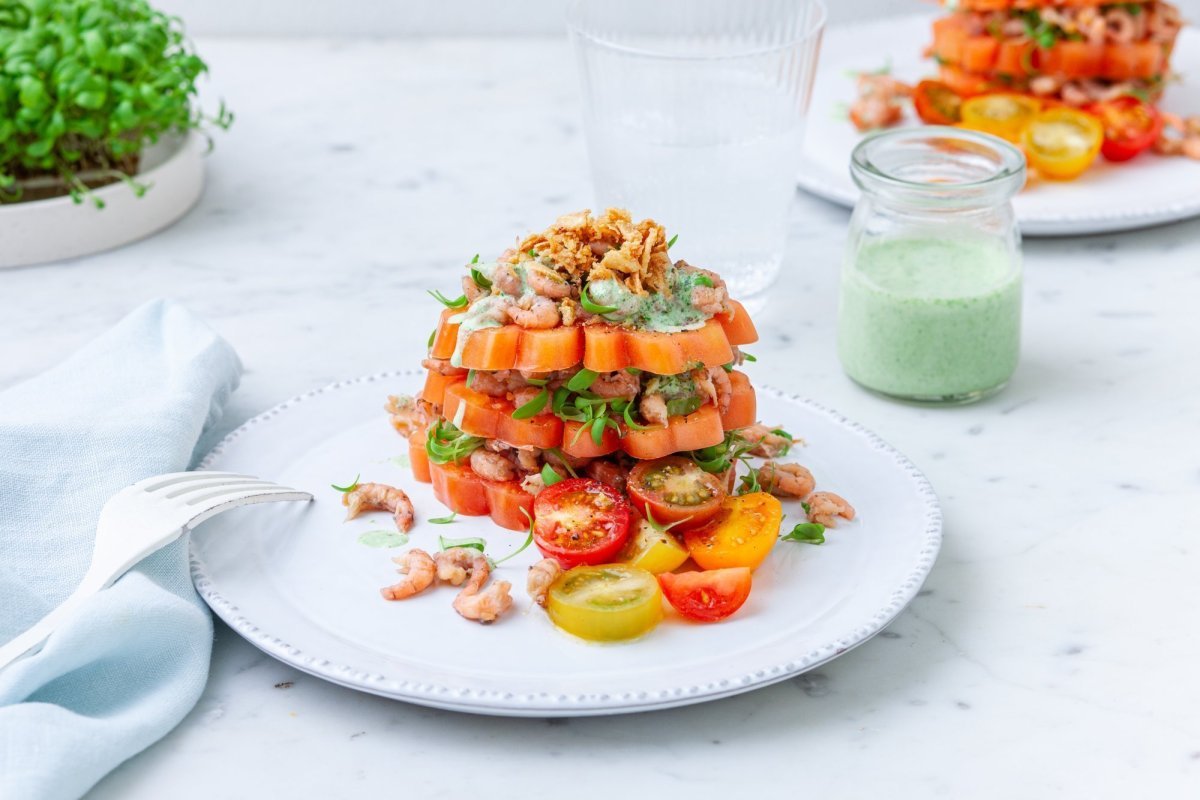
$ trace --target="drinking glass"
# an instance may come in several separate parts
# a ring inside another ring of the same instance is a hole
[[[781,267],[806,117],[826,13],[820,0],[575,0],[567,12],[582,85],[584,121],[597,207],[627,207],[635,217],[651,216],[679,237],[671,255],[717,271],[727,280],[731,293],[752,307],[761,306]]]

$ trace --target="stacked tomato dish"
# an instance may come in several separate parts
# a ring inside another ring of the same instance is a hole
[[[457,299],[432,292],[445,307],[429,343],[425,386],[417,398],[389,398],[395,429],[407,436],[414,477],[432,484],[436,497],[459,516],[487,516],[504,528],[527,531],[545,559],[529,571],[529,593],[561,628],[590,639],[622,639],[642,634],[660,620],[662,592],[685,617],[712,622],[734,613],[750,593],[751,571],[763,561],[779,537],[783,508],[774,495],[808,500],[805,536],[854,514],[844,500],[830,493],[813,493],[812,476],[801,466],[770,461],[749,469],[735,488],[737,466],[752,457],[783,456],[794,442],[786,431],[757,424],[755,392],[739,365],[752,358],[739,349],[758,338],[744,307],[730,299],[720,275],[668,257],[673,240],[653,219],[636,222],[624,210],[610,209],[597,217],[586,211],[568,215],[491,261],[472,259]]]

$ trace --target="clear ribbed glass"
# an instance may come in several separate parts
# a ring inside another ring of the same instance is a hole
[[[623,206],[638,216],[652,216],[680,238],[671,255],[720,272],[734,294],[752,306],[760,305],[781,267],[806,117],[825,16],[820,0],[577,0],[570,5],[568,19],[582,82],[585,125],[597,207]]]

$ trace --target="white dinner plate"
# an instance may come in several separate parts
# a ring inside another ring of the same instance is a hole
[[[799,182],[803,189],[836,203],[853,207],[859,193],[849,175],[850,154],[861,138],[844,114],[855,93],[853,72],[877,69],[890,63],[894,76],[909,83],[936,74],[936,65],[920,55],[931,39],[930,16],[914,15],[830,28],[826,33],[812,99]],[[1081,178],[1070,182],[1033,182],[1014,199],[1014,208],[1024,235],[1054,236],[1117,232],[1200,216],[1200,161],[1146,153],[1126,164],[1111,164],[1100,159]],[[1200,31],[1188,28],[1182,31],[1172,58],[1172,70],[1184,78],[1169,85],[1161,105],[1164,109],[1186,115],[1200,114]],[[920,124],[913,113],[906,124]]]
[[[825,545],[780,542],[755,575],[751,597],[736,615],[717,625],[689,624],[668,611],[663,623],[639,640],[622,644],[592,645],[558,631],[524,591],[525,569],[540,557],[533,546],[496,571],[514,584],[514,608],[488,627],[459,618],[450,606],[456,590],[437,586],[401,603],[382,600],[378,589],[399,579],[390,558],[407,548],[377,549],[358,543],[359,535],[371,529],[394,530],[389,514],[377,513],[345,523],[341,495],[329,485],[361,480],[391,483],[409,492],[419,517],[407,545],[436,551],[439,537],[484,536],[493,558],[511,552],[525,540],[525,533],[501,530],[485,518],[465,518],[440,526],[426,520],[447,514],[427,485],[414,481],[407,466],[406,442],[393,431],[382,408],[387,393],[415,393],[423,377],[416,372],[382,374],[334,384],[287,402],[247,422],[211,451],[200,467],[253,474],[313,492],[315,503],[262,505],[227,513],[202,524],[191,536],[192,571],[197,590],[220,617],[255,646],[296,668],[342,685],[419,704],[478,713],[518,716],[566,716],[620,713],[678,706],[731,695],[786,679],[835,658],[881,631],[916,594],[934,563],[941,540],[941,513],[934,493],[923,475],[904,457],[866,429],[814,403],[759,388],[759,417],[784,426],[808,442],[794,454],[815,474],[819,488],[836,491],[855,505],[859,518],[828,532]],[[786,526],[803,520],[798,502],[785,502]]]

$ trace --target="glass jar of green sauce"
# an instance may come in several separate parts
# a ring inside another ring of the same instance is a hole
[[[1013,146],[994,136],[954,128],[930,126],[883,132],[862,141],[853,152],[850,173],[862,192],[851,220],[839,294],[838,353],[846,374],[864,387],[892,397],[931,403],[973,402],[1001,389],[1013,374],[1019,358],[1022,271],[1019,234],[1010,200],[1025,182],[1024,156]]]

